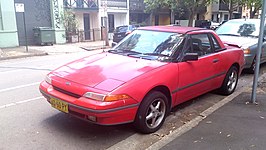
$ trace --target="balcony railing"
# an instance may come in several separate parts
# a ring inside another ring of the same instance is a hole
[[[123,8],[127,8],[127,0],[101,0],[101,3],[102,7],[106,7],[103,5],[106,5],[108,7],[116,7]]]
[[[220,3],[219,6],[219,10],[226,11],[230,10],[229,9],[229,5],[228,4]]]
[[[143,2],[139,2],[135,1],[134,3],[134,1],[130,1],[130,2],[129,6],[131,11],[137,11],[144,12],[145,6]]]
[[[99,9],[98,2],[98,0],[63,0],[64,4],[64,7],[67,8],[79,9],[83,9],[98,10]]]

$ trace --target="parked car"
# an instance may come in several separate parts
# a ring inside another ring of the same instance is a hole
[[[219,27],[220,23],[215,22],[211,21],[210,29],[215,30]]]
[[[115,31],[114,29],[113,37],[113,40],[112,47],[116,45],[118,43],[125,37],[133,31],[139,27],[139,25],[125,25],[121,26],[116,27]]]
[[[211,27],[212,22],[208,20],[195,20],[195,27],[206,28],[206,29],[210,29]]]
[[[255,70],[256,54],[258,47],[258,39],[260,27],[260,19],[234,19],[226,22],[219,27],[216,31],[216,32],[219,36],[225,43],[229,43],[237,45],[243,49],[244,50],[245,60],[246,60],[245,67],[249,72],[254,73]],[[263,45],[261,57],[261,63],[262,63],[266,62],[266,52],[265,50],[266,42],[264,39],[263,41]],[[264,32],[265,34],[266,29],[265,27]]]
[[[169,26],[156,26],[154,27],[143,27],[134,31],[122,41],[109,51],[85,57],[62,66],[48,74],[45,79],[40,85],[40,91],[50,104],[53,107],[63,112],[91,122],[96,124],[105,125],[113,125],[133,122],[134,126],[142,133],[151,133],[156,131],[162,126],[167,115],[174,106],[189,100],[210,91],[217,89],[221,94],[228,95],[234,92],[238,82],[238,78],[242,70],[244,63],[244,57],[243,50],[237,47],[229,46],[225,46],[213,30],[208,30],[200,28]]]

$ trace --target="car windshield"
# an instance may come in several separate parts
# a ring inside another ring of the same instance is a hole
[[[229,21],[220,26],[216,31],[217,34],[220,35],[240,36],[251,37],[257,37],[259,36],[259,32],[260,22],[258,21],[241,21],[235,20],[233,21]]]
[[[182,38],[181,34],[170,32],[151,31],[147,30],[136,30],[133,32],[112,49],[111,52],[119,51],[119,53],[130,53],[127,55],[141,55],[160,56],[164,56],[168,57],[171,56],[180,44],[183,38]]]

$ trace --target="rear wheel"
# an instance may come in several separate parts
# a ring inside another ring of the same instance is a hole
[[[232,66],[227,73],[225,77],[222,85],[219,90],[220,93],[224,95],[229,95],[234,92],[235,89],[237,85],[238,81],[238,70],[236,66]]]
[[[139,108],[134,122],[135,128],[139,131],[143,133],[151,133],[157,131],[163,124],[167,114],[168,110],[168,103],[167,98],[163,93],[156,91],[152,91],[144,98]]]

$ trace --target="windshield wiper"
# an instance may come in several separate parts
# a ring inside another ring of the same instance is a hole
[[[258,36],[252,35],[246,35],[246,37],[258,38]]]
[[[130,50],[124,49],[113,49],[115,50],[110,50],[107,52],[118,54],[127,55],[125,56],[137,55],[142,54],[142,53]]]
[[[135,54],[142,54],[142,53],[135,51],[124,49],[116,49],[122,53],[126,53]]]
[[[143,55],[155,56],[159,56],[170,57],[168,55],[157,53],[143,53]]]
[[[113,53],[120,53],[116,50],[108,50],[108,52]]]
[[[239,36],[241,35],[231,34],[217,34],[220,35],[233,36]]]

